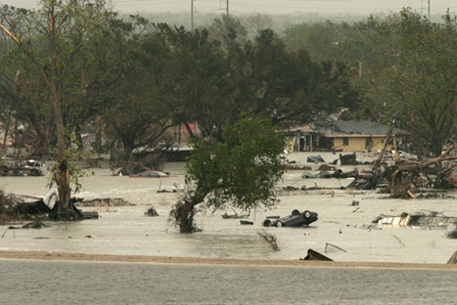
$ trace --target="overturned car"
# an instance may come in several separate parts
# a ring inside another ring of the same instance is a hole
[[[268,226],[283,227],[297,227],[308,226],[312,223],[318,220],[318,213],[307,210],[301,213],[299,210],[294,209],[289,216],[281,217],[268,217],[263,221],[263,226],[268,227]]]

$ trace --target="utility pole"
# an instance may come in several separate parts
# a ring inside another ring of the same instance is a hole
[[[426,2],[428,7],[428,18],[430,22],[431,16],[431,0],[421,0],[422,2],[420,3]]]
[[[194,30],[194,0],[191,0],[191,32],[195,31]]]
[[[228,17],[229,13],[229,0],[220,0],[220,2],[226,2],[226,14]],[[221,4],[221,8],[222,10],[222,6]]]

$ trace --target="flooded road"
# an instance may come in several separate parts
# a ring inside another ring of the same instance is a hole
[[[16,305],[105,304],[193,304],[197,305],[210,304],[282,304],[286,305],[307,304],[375,305],[396,304],[455,304],[457,279],[455,272],[422,270],[385,270],[330,268],[310,268],[196,265],[166,265],[126,263],[97,263],[0,260],[0,274],[9,276],[0,278],[0,299],[2,304]]]
[[[322,253],[336,261],[370,262],[429,263],[446,263],[457,249],[457,241],[445,237],[448,230],[425,230],[421,228],[384,226],[378,230],[365,229],[381,214],[399,215],[403,212],[413,213],[425,210],[442,212],[449,216],[456,216],[455,200],[447,199],[402,200],[382,199],[384,195],[371,191],[356,191],[354,195],[338,188],[333,195],[322,191],[281,191],[280,202],[271,210],[259,209],[247,218],[255,225],[241,225],[237,219],[224,219],[220,216],[225,213],[233,214],[233,210],[220,211],[202,210],[196,220],[203,232],[194,234],[180,234],[168,221],[168,214],[178,195],[170,191],[183,186],[184,168],[182,163],[170,163],[165,170],[171,173],[172,177],[164,179],[133,178],[116,176],[108,169],[94,169],[94,175],[82,178],[83,190],[75,196],[87,199],[102,198],[122,198],[135,205],[122,207],[83,207],[83,211],[98,211],[101,219],[76,222],[50,223],[51,227],[38,230],[7,230],[7,226],[0,226],[0,234],[5,234],[0,240],[0,251],[42,251],[74,253],[195,257],[266,259],[278,259],[297,260],[304,257],[309,248]],[[6,192],[41,197],[47,193],[47,177],[0,177],[0,184]],[[286,216],[294,209],[316,211],[320,218],[308,228],[265,228],[261,225],[266,216]],[[337,188],[349,184],[351,180],[341,179],[302,179],[300,170],[285,173],[281,186],[321,186]],[[272,251],[271,246],[258,236],[258,231],[266,230],[276,236],[281,251]],[[158,211],[159,217],[148,217],[143,214],[151,205]],[[361,203],[359,207],[350,206],[355,199]],[[156,193],[164,189],[171,193]],[[336,245],[344,251],[326,245]]]

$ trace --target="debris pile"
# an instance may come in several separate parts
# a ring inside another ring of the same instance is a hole
[[[76,206],[81,207],[105,207],[124,206],[136,206],[128,201],[121,198],[102,198],[100,199],[96,198],[98,199],[86,200],[85,200],[76,204]]]
[[[15,220],[24,219],[25,217],[24,211],[26,207],[24,201],[19,197],[12,194],[6,194],[3,189],[0,189],[0,224],[4,224]]]
[[[417,188],[423,187],[446,188],[451,188],[455,187],[454,182],[457,181],[457,173],[455,161],[457,160],[457,156],[451,154],[457,147],[457,145],[453,145],[440,156],[436,158],[422,161],[417,161],[401,160],[397,154],[396,164],[387,168],[379,175],[389,183],[387,187],[392,198],[416,198],[414,193]]]

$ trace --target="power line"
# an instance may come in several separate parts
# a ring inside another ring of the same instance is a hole
[[[210,8],[216,10],[214,7],[216,5],[227,14],[231,12],[250,13],[260,10],[274,14],[292,12],[296,13],[305,11],[322,12],[345,12],[350,13],[363,12],[390,11],[399,9],[401,0],[396,3],[389,2],[388,4],[382,4],[382,2],[376,2],[373,0],[365,0],[359,5],[348,0],[335,1],[335,2],[303,0],[271,0],[267,1],[253,0],[193,0],[198,2],[199,10],[194,7],[195,11],[205,11]],[[155,5],[157,5],[156,10],[163,10],[165,5],[168,10],[173,11],[183,10],[188,12],[187,5],[183,4],[190,0],[172,0],[168,1],[164,0],[113,0],[113,4],[120,6],[124,10],[129,7],[137,7],[141,6],[149,10]],[[424,11],[428,5],[430,8],[426,10],[432,11],[430,0],[407,0],[416,2],[416,5],[409,5],[409,7]],[[434,0],[433,12],[447,4],[444,0]],[[394,10],[393,6],[397,6]],[[389,3],[391,8],[389,10]]]

